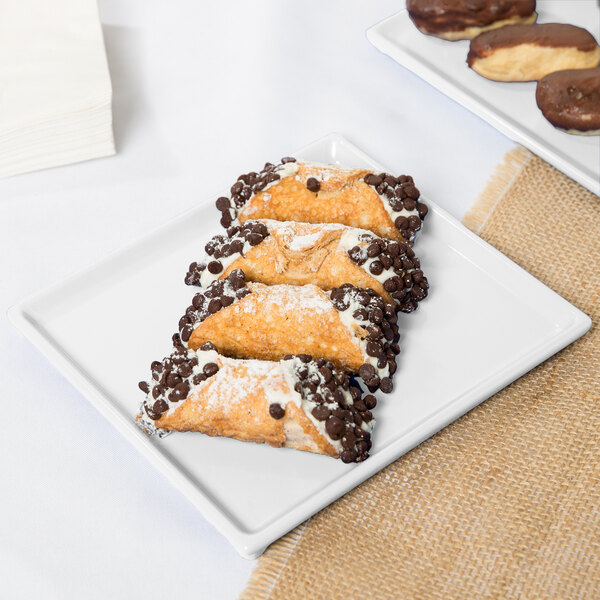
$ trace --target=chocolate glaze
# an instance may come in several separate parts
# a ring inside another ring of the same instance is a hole
[[[461,31],[469,27],[485,27],[500,20],[529,17],[535,10],[536,0],[407,0],[407,7],[410,17],[418,28],[431,33],[441,33],[455,31]]]
[[[554,126],[568,130],[589,131],[600,130],[600,67],[588,69],[573,69],[554,72],[541,79],[538,83],[536,91],[536,103],[544,115]],[[583,119],[583,115],[588,115],[592,118]]]
[[[557,48],[561,47],[576,48],[581,51],[592,52],[598,45],[594,37],[585,29],[568,24],[549,23],[551,24],[517,25],[511,25],[483,33],[476,37],[471,42],[467,60],[470,67],[476,58],[484,58],[498,49],[512,47],[522,44],[532,44]]]

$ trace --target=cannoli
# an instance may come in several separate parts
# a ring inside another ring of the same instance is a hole
[[[485,78],[498,81],[529,81],[538,80],[552,72],[561,70],[591,68],[597,66],[600,60],[600,48],[594,37],[585,29],[568,24],[551,23],[536,25],[513,25],[483,33],[471,41],[467,62],[470,67]]]
[[[196,431],[212,436],[222,436],[280,447],[284,446],[340,458],[346,463],[366,460],[371,444],[371,433],[374,423],[371,411],[377,403],[373,395],[362,396],[360,388],[350,380],[349,376],[325,359],[314,360],[308,355],[290,357],[278,362],[233,359],[218,354],[214,345],[208,342],[195,350],[185,348],[177,334],[173,338],[175,346],[173,352],[163,360],[151,363],[152,380],[138,384],[146,395],[137,420],[146,432],[161,435],[169,431]]]
[[[379,236],[399,241],[412,241],[420,228],[427,211],[427,206],[419,201],[420,194],[411,177],[404,175],[397,177],[384,173],[376,173],[362,169],[348,169],[335,166],[298,162],[294,158],[286,157],[277,165],[267,163],[262,171],[241,175],[231,189],[231,197],[219,197],[216,204],[222,214],[221,223],[225,228],[256,219],[272,219],[280,221],[297,221],[311,223],[337,223],[369,230]]]
[[[412,312],[427,294],[428,282],[421,269],[419,260],[407,244],[380,238],[368,231],[335,224],[314,224],[266,220],[262,221],[247,221],[242,225],[230,227],[225,234],[215,236],[205,246],[207,257],[202,261],[192,263],[185,278],[187,284],[208,287],[214,280],[226,278],[235,268],[244,271],[246,280],[270,285],[281,284],[303,285],[312,283],[327,291],[348,282],[357,287],[373,289],[387,304],[395,304],[402,312]]]
[[[547,75],[538,82],[536,92],[536,101],[545,118],[553,125],[569,133],[585,135],[600,135],[600,67],[589,69],[581,69],[558,71]]]
[[[260,283],[246,283],[244,273],[238,269],[233,271],[224,279],[213,282],[205,291],[197,294],[179,322],[179,332],[184,343],[191,349],[196,349],[208,341],[214,343],[220,353],[237,358],[255,358],[267,360],[280,360],[284,355],[304,353],[330,360],[337,366],[359,374],[371,392],[379,388],[385,392],[391,392],[393,387],[391,377],[396,369],[395,355],[399,353],[397,317],[393,305],[387,304],[371,289],[363,290],[347,284],[327,292],[312,284],[303,286],[283,285],[268,286]]]
[[[409,16],[420,31],[452,41],[463,39],[471,39],[483,32],[511,24],[527,24],[535,22],[537,16],[535,12],[536,4],[535,0],[407,0],[406,4]]]

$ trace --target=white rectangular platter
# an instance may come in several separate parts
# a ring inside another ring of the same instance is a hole
[[[537,106],[535,98],[536,82],[506,83],[487,80],[469,68],[465,62],[470,45],[468,40],[452,42],[421,33],[410,20],[407,10],[403,10],[367,30],[367,37],[374,46],[457,102],[461,104],[510,138],[524,146],[596,194],[600,194],[600,137],[567,134],[553,127],[543,116]],[[556,22],[573,24],[588,29],[598,40],[600,32],[600,7],[596,1],[589,0],[537,1],[538,23]]]
[[[270,543],[583,334],[591,326],[589,318],[472,233],[431,201],[424,230],[414,247],[431,284],[431,293],[414,315],[400,315],[401,352],[394,394],[381,396],[374,415],[377,421],[371,458],[360,464],[350,465],[322,456],[191,433],[175,433],[163,439],[149,439],[134,423],[142,395],[136,383],[149,377],[149,364],[170,352],[170,338],[194,291],[182,282],[189,263],[202,256],[205,241],[220,230],[214,199],[208,199],[194,209],[75,276],[29,298],[10,310],[10,319],[102,413],[224,534],[244,557],[257,557]],[[299,158],[326,163],[386,170],[339,135],[332,134],[295,154]]]

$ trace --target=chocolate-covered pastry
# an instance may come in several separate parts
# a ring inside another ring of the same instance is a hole
[[[483,32],[510,24],[527,24],[535,22],[537,16],[535,12],[536,0],[407,0],[407,8],[411,19],[422,33],[434,35],[448,40],[471,39]]]
[[[585,29],[567,24],[552,23],[539,25],[512,25],[483,33],[471,41],[467,62],[472,69],[486,78],[498,81],[530,81],[537,80],[552,72],[567,69],[583,69],[597,66],[600,60],[600,48],[592,35]]]
[[[600,135],[600,67],[588,69],[581,69],[557,71],[546,76],[538,82],[536,93],[536,99],[538,106],[547,120],[553,125],[570,133],[592,135]]]

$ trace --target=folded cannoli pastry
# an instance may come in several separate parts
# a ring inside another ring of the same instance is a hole
[[[385,392],[391,392],[393,387],[391,377],[396,369],[395,355],[399,353],[397,318],[393,305],[385,303],[372,289],[363,290],[347,284],[327,292],[312,284],[303,286],[283,285],[268,286],[260,283],[246,283],[243,271],[236,269],[224,279],[213,282],[205,291],[197,294],[179,322],[179,332],[184,343],[194,351],[208,341],[214,343],[220,353],[233,357],[278,360],[289,354],[306,354],[330,360],[337,366],[359,374],[371,392],[379,388]]]
[[[379,236],[399,241],[412,241],[420,227],[428,209],[425,204],[419,202],[420,193],[410,176],[403,175],[395,177],[386,173],[374,173],[365,169],[348,169],[335,166],[299,162],[288,156],[278,165],[267,163],[262,171],[241,175],[231,189],[231,197],[219,197],[216,204],[222,214],[221,223],[225,228],[256,219],[272,219],[280,221],[297,221],[311,223],[337,223],[369,230]]]
[[[233,270],[240,269],[244,272],[246,280],[270,285],[281,284],[303,285],[312,283],[326,290],[348,283],[361,288],[371,288],[389,304],[393,304],[403,312],[410,312],[416,309],[419,301],[426,297],[428,288],[427,279],[420,268],[420,262],[408,244],[380,238],[368,231],[336,224],[314,224],[266,220],[262,221],[247,221],[242,225],[232,226],[223,234],[213,237],[205,246],[207,257],[203,260],[191,264],[185,280],[189,285],[200,285],[206,288],[214,281],[227,277]]]
[[[373,395],[362,397],[360,388],[350,381],[349,376],[325,359],[314,360],[305,354],[277,362],[232,359],[218,354],[214,345],[208,342],[195,350],[185,348],[177,334],[173,338],[175,348],[165,360],[152,362],[152,380],[138,384],[147,397],[142,403],[138,421],[147,433],[162,435],[168,431],[197,431],[213,436],[222,436],[280,447],[284,446],[340,458],[346,463],[360,462],[368,457],[373,420],[371,410],[377,403]]]

